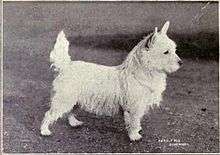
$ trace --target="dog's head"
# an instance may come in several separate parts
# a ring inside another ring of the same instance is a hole
[[[157,26],[155,29],[154,33],[152,33],[148,39],[146,39],[145,45],[141,50],[141,57],[142,63],[144,66],[153,68],[155,70],[163,71],[167,73],[175,72],[175,71],[179,69],[182,64],[182,62],[181,60],[175,52],[176,52],[176,43],[167,36],[167,31],[169,27],[169,21],[167,21],[159,32],[157,30]]]

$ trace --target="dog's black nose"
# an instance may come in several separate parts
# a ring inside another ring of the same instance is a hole
[[[178,64],[181,66],[183,63],[183,61],[181,59],[179,62],[178,60]]]

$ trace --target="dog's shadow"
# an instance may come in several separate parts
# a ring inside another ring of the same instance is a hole
[[[95,131],[101,133],[116,133],[121,134],[125,132],[125,128],[122,111],[120,111],[120,113],[112,117],[110,116],[99,116],[85,111],[80,109],[77,106],[71,111],[75,113],[78,120],[85,122],[80,126],[75,127],[71,127],[74,129],[78,129],[87,128],[91,130],[89,131]],[[67,121],[67,116],[63,118],[66,120],[65,123],[69,124],[68,119]]]

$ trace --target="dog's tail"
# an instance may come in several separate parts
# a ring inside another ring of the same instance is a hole
[[[71,61],[70,55],[68,53],[69,47],[69,43],[63,31],[63,30],[58,34],[55,45],[53,50],[51,51],[50,56],[51,67],[55,67],[54,68],[55,71],[60,71],[68,67],[68,65]]]

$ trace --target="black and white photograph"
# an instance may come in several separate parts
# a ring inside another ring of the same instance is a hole
[[[1,133],[2,153],[6,154],[15,153],[142,153],[219,153],[219,1],[214,1],[2,1],[2,9],[1,58],[2,66],[2,110]]]

